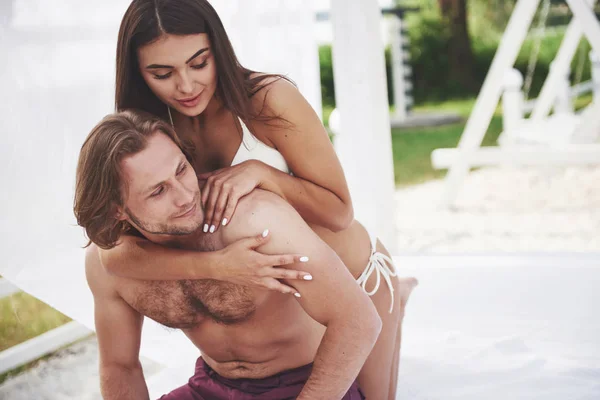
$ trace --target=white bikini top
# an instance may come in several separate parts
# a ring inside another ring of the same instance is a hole
[[[235,165],[251,159],[261,161],[269,165],[286,173],[290,173],[289,168],[283,156],[278,151],[262,142],[253,135],[241,119],[239,119],[243,133],[242,141],[238,150],[233,159],[231,166]]]

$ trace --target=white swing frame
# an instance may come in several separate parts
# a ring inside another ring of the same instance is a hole
[[[433,150],[431,158],[433,166],[438,169],[449,168],[448,173],[445,179],[445,189],[441,198],[443,205],[450,206],[454,203],[461,186],[472,167],[494,165],[580,165],[600,163],[600,145],[568,145],[561,149],[525,148],[521,149],[516,146],[509,148],[492,147],[482,148],[481,144],[502,94],[504,73],[512,68],[530,27],[541,0],[518,0],[475,104],[457,148]],[[532,115],[533,120],[539,120],[547,117],[552,107],[560,81],[567,72],[581,37],[585,35],[595,53],[600,55],[600,24],[593,11],[594,0],[565,0],[573,13],[573,18],[568,28],[551,70],[533,110]]]

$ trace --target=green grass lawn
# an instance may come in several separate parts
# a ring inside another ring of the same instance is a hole
[[[42,333],[57,327],[71,320],[70,319],[42,302],[24,293],[20,292],[0,300],[0,316],[1,320],[0,329],[0,351],[4,350],[31,338],[35,337]]]
[[[429,180],[443,178],[447,170],[433,170],[431,163],[431,152],[438,148],[452,148],[457,146],[464,129],[468,117],[475,103],[475,99],[465,99],[463,100],[454,100],[438,103],[428,103],[415,107],[415,111],[424,112],[429,111],[436,112],[445,111],[457,113],[464,118],[464,122],[440,127],[400,129],[392,129],[392,143],[396,186],[401,187],[425,182]],[[502,119],[501,108],[498,106],[483,141],[482,146],[493,146],[497,144],[498,137],[502,130]],[[580,109],[592,102],[591,94],[576,99],[575,108]],[[326,125],[332,108],[324,106],[323,114]]]
[[[19,292],[0,300],[0,352],[13,346],[38,336],[43,333],[60,326],[70,321],[70,319],[46,304],[25,293]],[[9,377],[15,375],[31,366],[32,362],[15,370],[0,375],[0,384]]]
[[[454,112],[464,118],[464,122],[436,127],[401,129],[392,129],[392,143],[394,160],[395,182],[400,187],[424,182],[433,179],[444,178],[446,170],[434,170],[431,164],[431,152],[438,148],[452,148],[457,146],[464,129],[469,114],[474,104],[474,99],[467,100],[457,100],[440,103],[431,103],[416,107],[415,111],[424,112],[428,111],[435,112],[443,111]],[[495,145],[498,137],[502,130],[502,117],[497,111],[492,120],[483,141],[484,146]]]
[[[401,129],[392,129],[392,144],[394,161],[395,179],[396,185],[400,187],[424,182],[433,179],[442,178],[445,174],[446,170],[434,170],[431,165],[431,152],[437,148],[456,147],[464,129],[465,123],[474,104],[475,99],[466,99],[464,100],[454,100],[441,103],[428,103],[416,107],[414,111],[423,112],[429,111],[436,112],[444,111],[457,113],[464,118],[464,122],[437,127]],[[501,117],[498,112],[493,118],[488,131],[484,139],[484,145],[494,145],[502,129]],[[324,107],[323,118],[326,126],[332,107]]]

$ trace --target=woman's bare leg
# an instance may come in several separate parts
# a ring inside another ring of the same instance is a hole
[[[395,346],[394,351],[394,359],[392,365],[392,369],[390,379],[389,393],[388,400],[395,400],[396,398],[397,384],[398,380],[400,352],[401,336],[402,323],[401,321],[397,334]]]
[[[406,305],[410,294],[415,286],[417,282],[412,280],[411,278],[401,280],[401,285],[408,285],[403,292],[406,296],[402,297],[401,303],[402,307],[401,312],[401,318],[399,328],[396,333],[396,338],[394,352],[393,350],[394,357],[390,379],[390,387],[388,400],[396,400],[396,394],[398,382],[400,353],[401,349],[402,328]]]
[[[382,320],[382,330],[372,351],[358,376],[358,383],[366,398],[375,400],[384,399],[395,399],[398,370],[401,333],[401,325],[405,307],[409,297],[417,282],[415,278],[397,278],[391,277],[394,290],[394,306],[390,314],[391,294],[389,288],[383,279],[377,292],[371,298]],[[377,280],[374,273],[366,284],[367,291],[373,289]],[[383,245],[378,240],[377,245],[377,251],[390,256]]]

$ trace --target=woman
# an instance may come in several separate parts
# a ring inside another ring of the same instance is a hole
[[[370,295],[383,321],[383,330],[357,381],[368,399],[395,399],[400,343],[400,325],[408,296],[416,283],[415,279],[399,280],[387,250],[354,219],[349,192],[342,169],[324,128],[315,113],[293,84],[281,76],[257,73],[242,67],[237,59],[218,15],[206,0],[133,0],[121,23],[117,55],[116,106],[118,110],[130,108],[142,109],[170,121],[183,141],[193,148],[194,168],[203,184],[202,202],[207,214],[204,226],[205,233],[225,228],[234,215],[238,199],[258,187],[275,193],[290,203],[321,238],[333,248]],[[165,248],[137,238],[129,238],[114,249],[102,251],[102,261],[107,269],[116,275],[144,279],[194,279],[210,277],[247,285],[257,283],[256,277],[248,279],[248,269],[236,276],[221,265],[235,262],[222,254],[211,256]],[[271,281],[270,288],[291,291],[290,287],[277,287]]]

